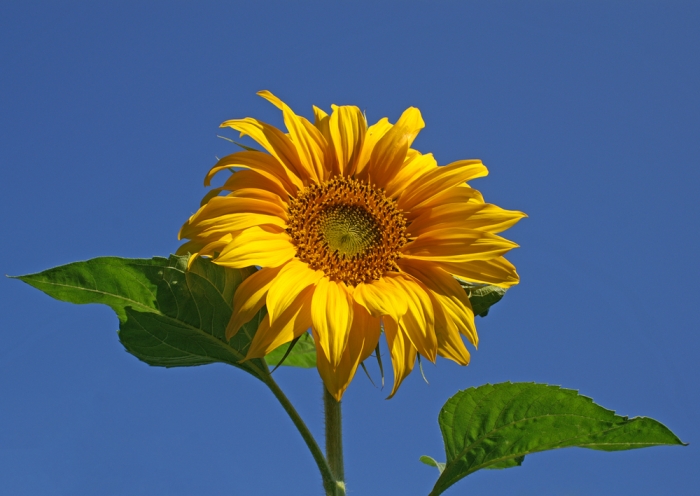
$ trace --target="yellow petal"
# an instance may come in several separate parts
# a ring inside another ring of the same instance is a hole
[[[315,120],[314,124],[317,128],[321,129],[319,127],[319,123],[324,119],[328,117],[329,117],[327,113],[325,111],[314,105],[313,104],[313,108]]]
[[[272,324],[281,316],[286,308],[293,304],[299,294],[308,287],[317,283],[323,276],[323,272],[318,270],[313,270],[306,263],[295,258],[290,261],[280,270],[269,291],[267,297],[267,308]]]
[[[200,248],[203,246],[202,242],[198,240],[193,241],[189,241],[183,244],[176,250],[175,254],[181,256],[189,254],[198,253]]]
[[[376,347],[381,333],[380,320],[370,316],[364,308],[359,305],[355,304],[353,308],[353,323],[349,334],[347,346],[337,367],[333,367],[323,351],[319,350],[317,354],[317,367],[327,389],[336,400],[340,401],[344,392],[355,375],[358,365],[370,355]],[[318,333],[314,331],[315,340],[318,344],[319,337]]]
[[[182,255],[198,253],[202,248],[214,242],[222,242],[222,247],[226,245],[232,238],[230,234],[222,236],[217,235],[201,237],[197,237],[181,245],[176,251],[176,255]]]
[[[284,200],[276,193],[265,189],[257,188],[241,188],[230,192],[225,196],[228,198],[243,198],[251,200],[262,201],[266,202],[277,207],[276,213],[284,212],[280,216],[286,220],[288,211],[288,202]]]
[[[200,202],[200,207],[202,207],[208,203],[211,199],[217,197],[224,189],[220,187],[221,188],[215,188],[209,191],[203,198]]]
[[[383,187],[397,174],[406,157],[409,148],[418,133],[424,126],[420,111],[410,106],[402,115],[397,122],[377,143],[372,152],[368,168],[368,174],[371,182]]]
[[[501,255],[518,246],[516,243],[490,233],[471,229],[459,228],[438,228],[420,236],[402,248],[403,257],[435,261],[460,262],[475,260],[488,260]]]
[[[348,341],[348,335],[352,324],[353,314],[352,297],[344,283],[331,281],[326,277],[322,277],[317,284],[314,293],[311,308],[314,332],[318,335],[317,347],[321,348],[329,360],[331,367],[336,368],[339,364]]]
[[[349,350],[346,349],[338,365],[334,367],[318,343],[320,338],[319,333],[312,327],[313,338],[316,343],[316,362],[317,368],[327,390],[337,401],[341,401],[343,394],[353,377],[356,369],[352,367]]]
[[[261,227],[259,226],[271,227],[276,226],[282,230],[286,225],[285,221],[276,216],[262,214],[248,213],[238,213],[236,214],[224,215],[214,219],[210,219],[197,223],[189,223],[184,225],[180,232],[181,238],[192,238],[196,236],[219,236],[236,233],[254,227]]]
[[[265,90],[257,93],[260,96],[266,99],[282,110],[285,124],[289,132],[290,138],[295,147],[300,161],[300,165],[304,168],[306,173],[314,182],[318,183],[326,179],[323,161],[325,149],[327,145],[321,133],[310,123],[304,118],[295,114],[290,107],[270,92]]]
[[[231,195],[212,198],[191,217],[188,222],[192,225],[214,221],[221,216],[236,213],[257,213],[276,216],[287,221],[287,205],[275,194],[261,190],[247,189],[248,196],[244,197]]]
[[[239,286],[234,294],[232,315],[226,329],[226,338],[231,339],[238,331],[242,325],[250,321],[265,303],[266,297],[272,282],[279,272],[280,268],[263,268],[254,273],[243,281]]]
[[[336,157],[335,150],[332,145],[333,140],[330,131],[330,116],[323,110],[313,105],[314,114],[315,118],[314,125],[325,139],[326,144],[324,156],[324,167],[326,172],[331,171],[332,175],[337,174],[339,170]]]
[[[437,338],[438,346],[437,352],[439,356],[450,359],[461,365],[465,366],[469,364],[470,360],[470,353],[466,348],[456,325],[446,314],[437,302],[434,302],[436,319],[435,328]],[[432,297],[432,293],[429,293]]]
[[[258,189],[260,193],[274,197],[276,201],[272,198],[245,198],[228,196],[212,198],[209,202],[199,209],[182,227],[179,234],[180,238],[190,238],[218,233],[233,232],[255,226],[269,224],[285,229],[287,217],[286,209],[278,196]]]
[[[247,169],[234,172],[226,181],[224,185],[220,189],[224,191],[235,191],[247,189],[258,189],[268,191],[276,195],[285,201],[290,195],[281,181],[277,177],[265,176],[254,170]]]
[[[351,353],[351,357],[359,356],[356,366],[361,362],[367,359],[376,348],[381,335],[381,322],[380,318],[374,317],[361,305],[353,303],[353,320],[348,343],[348,347]]]
[[[361,155],[367,125],[364,116],[358,107],[352,106],[333,106],[333,111],[329,121],[329,130],[337,161],[338,168],[337,172],[344,176],[352,176],[356,169],[357,163]]]
[[[404,211],[407,220],[411,221],[415,219],[426,211],[441,205],[453,203],[484,203],[483,197],[478,190],[471,188],[466,185],[461,185],[456,187],[448,189],[424,202],[413,207],[408,211]]]
[[[444,228],[455,227],[462,227],[496,233],[506,230],[527,215],[521,212],[506,210],[491,204],[483,203],[452,203],[444,205],[437,206],[425,211],[409,224],[409,230],[412,236],[418,236],[439,226]]]
[[[291,341],[308,330],[311,325],[310,305],[314,287],[307,287],[303,292],[299,293],[293,304],[287,307],[280,317],[274,323],[270,323],[269,314],[264,317],[252,341],[245,359],[261,358],[280,346]]]
[[[444,311],[448,319],[456,325],[458,331],[466,336],[473,345],[478,346],[478,338],[474,321],[474,314],[468,296],[457,280],[451,275],[432,263],[418,260],[402,259],[399,266],[426,286],[433,297]]]
[[[409,375],[413,368],[416,356],[416,350],[408,339],[399,328],[396,322],[388,316],[382,319],[388,346],[391,356],[394,375],[394,383],[391,393],[387,399],[394,396],[403,380]]]
[[[219,255],[216,260],[217,264],[235,268],[241,268],[250,266],[269,267],[276,267],[289,261],[295,256],[296,250],[286,232],[276,232],[258,227],[252,227],[234,235],[232,241]]]
[[[418,152],[409,149],[406,159],[397,174],[389,180],[386,186],[386,195],[391,198],[398,197],[412,182],[420,182],[421,178],[438,167],[437,163],[432,154],[427,154],[423,155]]]
[[[311,179],[310,172],[301,162],[296,148],[288,136],[275,127],[251,118],[235,119],[226,121],[219,126],[222,127],[230,127],[240,132],[242,136],[248,135],[262,146],[288,170],[299,179],[306,184]]]
[[[395,321],[399,321],[407,311],[408,305],[402,291],[397,291],[394,285],[389,284],[384,278],[366,283],[361,283],[356,286],[353,295],[354,300],[361,305],[373,316],[378,318],[387,315],[391,316]]]
[[[408,309],[399,322],[399,327],[408,337],[417,351],[432,362],[436,360],[437,342],[434,329],[434,311],[432,303],[426,289],[418,282],[409,276],[390,278],[391,283],[404,292]]]
[[[271,180],[281,183],[289,195],[295,195],[298,190],[304,187],[302,180],[295,173],[274,157],[265,153],[257,151],[242,151],[224,157],[217,162],[210,170],[205,178],[204,185],[208,187],[214,175],[223,170],[234,168],[244,168],[253,170],[258,173]]]
[[[447,272],[466,281],[489,284],[507,288],[519,283],[519,277],[514,266],[507,260],[503,257],[499,257],[489,260],[478,260],[463,262],[436,261],[435,264]]]
[[[409,210],[418,205],[425,202],[447,190],[464,183],[473,178],[485,176],[488,172],[485,166],[478,160],[463,160],[440,167],[435,168],[422,177],[420,181],[412,181],[398,199],[398,205],[400,209]]]
[[[210,238],[205,244],[202,240],[202,247],[196,248],[195,243],[190,244],[186,243],[182,248],[186,247],[186,251],[181,251],[177,254],[185,254],[190,253],[187,268],[190,269],[192,264],[197,257],[202,256],[213,256],[218,252],[222,251],[232,240],[232,236],[230,233],[220,237],[216,237]]]
[[[392,127],[387,118],[381,118],[378,122],[367,129],[363,142],[362,150],[358,159],[356,167],[355,174],[358,178],[366,179],[367,166],[373,151],[377,143]]]
[[[233,213],[259,213],[271,215],[275,215],[283,219],[287,220],[287,213],[286,204],[281,201],[280,197],[272,193],[257,189],[248,189],[250,196],[244,197],[230,195],[213,198],[193,215],[190,220],[194,221],[214,218],[218,216]]]

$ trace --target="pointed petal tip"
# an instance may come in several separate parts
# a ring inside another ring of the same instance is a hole
[[[285,106],[283,102],[276,96],[268,90],[262,90],[255,93],[259,96],[265,99],[274,105],[281,110]]]
[[[242,363],[252,359],[260,358],[264,358],[265,355],[263,351],[261,354],[262,349],[255,349],[251,347],[248,351],[245,357],[237,363]]]
[[[393,398],[394,396],[398,391],[398,387],[397,387],[393,389],[389,396],[386,397],[385,400],[389,400]]]
[[[225,336],[227,341],[233,338],[238,332],[242,326],[243,326],[244,322],[242,322],[238,319],[231,319],[225,331]]]
[[[187,262],[187,269],[190,270],[194,262],[198,257],[199,253],[192,253],[194,254],[190,254],[190,256]]]
[[[239,361],[241,363],[252,359],[259,358],[264,358],[265,354],[261,346],[254,347],[250,346],[243,360]],[[251,343],[252,345],[256,343]]]

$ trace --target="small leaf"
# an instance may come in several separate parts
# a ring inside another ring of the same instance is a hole
[[[505,294],[506,289],[497,286],[482,284],[471,283],[458,279],[462,287],[467,293],[475,315],[482,317],[486,317],[491,306],[492,306],[501,300]]]
[[[316,367],[316,351],[313,339],[309,333],[303,333],[297,342],[284,360],[281,366],[289,366],[303,368],[312,368]],[[280,346],[268,354],[265,359],[268,365],[274,366],[279,365],[280,359],[281,361],[289,347],[289,342]]]
[[[606,451],[614,451],[664,445],[683,445],[680,439],[662,424],[655,420],[643,417],[629,419],[597,405],[589,398],[580,395],[575,391],[544,384],[507,382],[494,385],[486,385],[461,391],[448,400],[439,414],[439,421],[445,445],[447,462],[431,493],[432,496],[439,495],[460,479],[482,468],[506,468],[520,465],[525,455],[546,450],[568,447],[581,447]]]
[[[424,455],[418,459],[422,462],[427,465],[434,467],[438,469],[440,473],[442,473],[445,467],[445,463],[438,462],[430,456]]]
[[[264,314],[264,309],[238,332],[229,343],[225,337],[225,328],[231,316],[233,295],[237,287],[253,270],[228,269],[201,258],[195,260],[189,270],[186,270],[187,257],[172,256],[168,259],[159,257],[151,259],[126,259],[114,257],[103,257],[53,268],[37,274],[22,276],[17,278],[57,299],[78,304],[99,303],[108,305],[116,312],[120,322],[119,338],[127,351],[148,364],[167,367],[201,365],[216,362],[224,362],[242,369],[260,378],[265,377],[268,369],[264,361],[258,359],[242,362],[258,325]]]

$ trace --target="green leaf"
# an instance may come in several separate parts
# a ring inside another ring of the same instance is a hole
[[[510,458],[501,462],[495,463],[491,465],[484,467],[486,469],[501,469],[510,468],[518,466],[521,466],[524,460],[524,456],[514,458]]]
[[[126,259],[114,257],[103,257],[53,268],[40,273],[17,277],[23,281],[59,300],[78,304],[99,303],[108,305],[116,312],[120,322],[119,338],[127,351],[150,365],[170,367],[201,365],[216,362],[229,363],[262,379],[268,372],[265,361],[257,359],[242,362],[255,332],[264,314],[264,309],[228,342],[225,337],[225,329],[231,315],[233,294],[243,279],[252,273],[254,269],[236,270],[223,267],[201,258],[195,260],[189,270],[185,270],[187,257],[172,256],[168,259],[159,257],[151,259]]]
[[[486,385],[461,391],[448,400],[439,414],[439,421],[445,445],[447,459],[445,467],[431,492],[432,496],[439,495],[460,479],[482,468],[506,468],[520,465],[525,455],[541,451],[567,447],[580,447],[608,451],[614,451],[665,445],[683,445],[679,438],[658,421],[643,417],[629,419],[595,404],[590,398],[580,395],[575,391],[544,384],[507,382],[494,385]]]
[[[81,262],[77,262],[49,269],[39,273],[15,277],[59,300],[78,304],[99,303],[108,305],[115,311],[122,322],[126,319],[125,307],[132,307],[141,311],[151,311],[155,308],[157,286],[153,281],[161,277],[163,268],[168,266],[169,260],[164,258],[142,259],[123,259],[115,257],[103,257]]]
[[[505,294],[506,289],[497,286],[482,284],[471,283],[458,279],[462,287],[467,293],[475,315],[482,317],[486,317],[491,306],[492,306],[501,300]]]
[[[290,353],[285,359],[281,366],[290,366],[304,368],[312,368],[316,367],[316,353],[314,341],[310,334],[304,333],[297,342]],[[282,345],[266,355],[265,360],[269,366],[273,366],[278,365],[280,361],[288,350],[289,342]]]

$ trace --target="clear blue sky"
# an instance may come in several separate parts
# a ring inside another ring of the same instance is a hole
[[[507,234],[523,247],[510,254],[523,279],[478,325],[482,344],[467,369],[445,361],[426,366],[429,386],[414,372],[390,402],[360,373],[345,395],[346,470],[350,495],[426,495],[438,473],[417,460],[423,454],[445,459],[436,417],[444,401],[460,388],[508,380],[548,382],[575,389],[623,415],[655,417],[692,445],[609,454],[574,448],[529,456],[521,468],[475,473],[452,488],[447,495],[695,495],[700,484],[699,302],[700,6],[697,2],[176,2],[5,2],[0,4],[0,140],[2,232],[0,273],[22,274],[101,255],[148,257],[174,252],[178,230],[204,193],[202,178],[215,159],[234,150],[216,135],[221,121],[251,115],[281,126],[280,112],[254,94],[268,88],[299,112],[311,116],[311,105],[354,104],[365,109],[371,122],[387,115],[393,122],[408,105],[420,107],[427,125],[414,145],[445,163],[462,158],[481,158],[492,173],[474,184],[492,202],[530,215]],[[62,304],[19,282],[3,279],[0,283],[0,493],[13,495],[320,494],[320,477],[299,436],[266,388],[243,372],[223,365],[169,370],[148,367],[124,351],[117,339],[118,318],[106,307]],[[279,370],[275,375],[316,432],[321,435],[321,383],[315,371]]]

